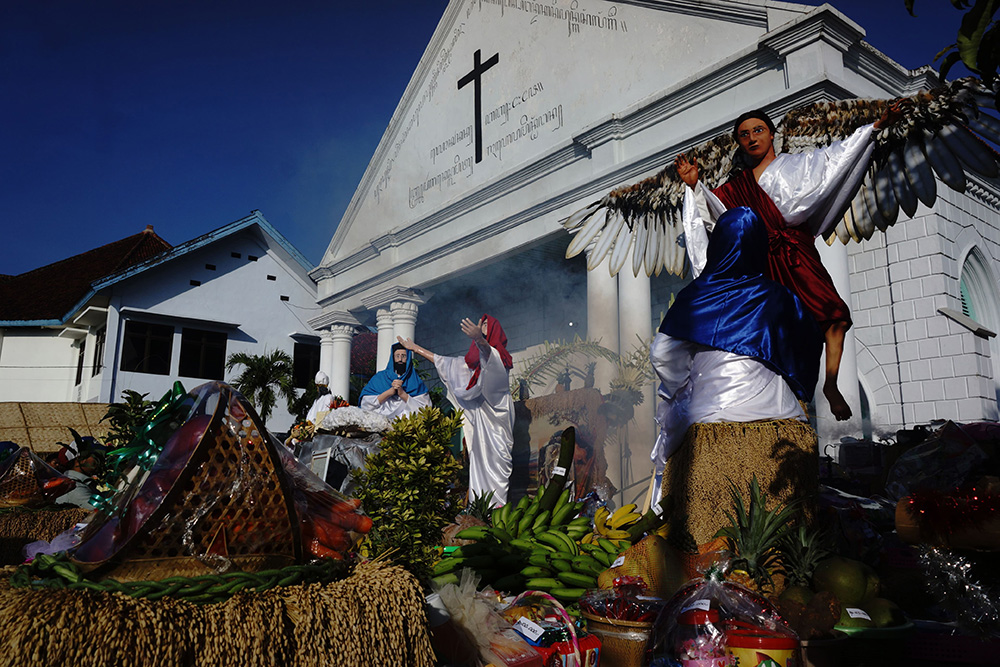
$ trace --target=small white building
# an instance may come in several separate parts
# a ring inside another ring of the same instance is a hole
[[[179,379],[188,390],[208,380],[231,380],[235,373],[226,373],[225,362],[231,353],[263,354],[275,349],[286,350],[296,363],[296,386],[309,387],[319,363],[319,337],[306,322],[316,311],[316,287],[309,274],[313,266],[256,210],[248,216],[173,248],[148,227],[141,233],[21,275],[0,277],[0,401],[116,402],[124,390],[134,390],[155,401]],[[273,431],[289,429],[292,418],[280,400],[267,426]]]
[[[395,335],[412,336],[435,353],[460,354],[469,344],[458,331],[458,320],[488,312],[503,322],[516,361],[544,341],[570,338],[577,333],[625,354],[652,334],[674,293],[687,282],[678,276],[636,277],[627,269],[613,279],[604,266],[587,273],[583,258],[562,259],[569,238],[558,221],[617,187],[654,174],[678,153],[730,129],[734,118],[747,109],[764,108],[777,120],[789,109],[812,102],[856,97],[887,98],[909,95],[939,82],[931,69],[908,71],[865,42],[865,30],[831,5],[816,7],[773,0],[651,0],[631,3],[596,0],[451,0],[416,70],[314,277],[323,313],[309,321],[326,336],[321,367],[346,386],[351,333],[359,322],[378,326],[380,366]],[[840,387],[856,409],[846,433],[887,433],[937,418],[968,420],[997,418],[995,332],[999,325],[996,276],[1000,274],[1000,190],[994,180],[973,177],[963,194],[939,184],[940,202],[863,244],[823,246],[824,261],[853,312],[855,326],[846,347]],[[644,493],[653,436],[653,394],[650,386],[625,446],[607,454],[610,475],[628,503]],[[821,401],[816,408],[822,444],[843,435]]]

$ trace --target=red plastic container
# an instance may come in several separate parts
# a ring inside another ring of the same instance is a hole
[[[769,659],[773,661],[782,667],[790,667],[801,664],[798,657],[799,647],[798,639],[790,636],[772,635],[759,630],[736,629],[728,631],[726,641],[726,651],[731,658],[731,662],[743,666],[756,666]]]

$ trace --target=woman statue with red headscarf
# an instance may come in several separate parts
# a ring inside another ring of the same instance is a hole
[[[484,314],[477,324],[466,317],[460,324],[462,332],[473,341],[465,357],[448,357],[435,354],[417,345],[410,339],[397,338],[404,347],[434,363],[440,378],[449,391],[450,398],[463,412],[464,438],[470,461],[469,489],[470,497],[480,496],[492,490],[495,505],[506,504],[512,464],[514,410],[509,388],[509,371],[512,367],[512,359],[506,348],[507,338],[500,324],[494,317]]]

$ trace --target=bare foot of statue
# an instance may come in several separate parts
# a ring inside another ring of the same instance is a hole
[[[838,421],[847,421],[852,415],[852,411],[847,402],[839,390],[835,382],[830,382],[829,380],[824,383],[823,393],[829,403],[832,413]]]

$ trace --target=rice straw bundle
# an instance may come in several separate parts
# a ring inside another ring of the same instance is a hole
[[[0,572],[0,666],[32,664],[88,666],[207,666],[241,664],[249,667],[333,665],[343,666],[398,665],[430,667],[435,663],[427,628],[423,594],[415,578],[401,568],[383,563],[360,564],[349,578],[331,584],[277,587],[261,593],[243,592],[218,605],[199,605],[164,598],[160,600],[135,599],[119,594],[71,590],[11,589],[7,580],[13,568]]]
[[[804,508],[808,519],[813,516],[819,480],[818,444],[816,432],[807,424],[796,420],[787,419],[753,422],[698,423],[690,427],[680,448],[668,459],[663,478],[663,494],[673,496],[676,517],[686,516],[684,526],[699,546],[712,540],[717,530],[728,523],[723,511],[729,507],[729,479],[745,492],[754,474],[761,487],[773,501],[784,504],[795,498],[806,498]]]

